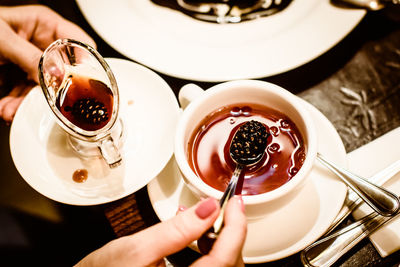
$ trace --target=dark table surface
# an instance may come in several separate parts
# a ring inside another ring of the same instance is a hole
[[[332,122],[341,137],[347,152],[351,151],[369,142],[400,125],[400,7],[376,12],[370,12],[354,30],[338,44],[320,57],[296,69],[274,76],[261,79],[280,85],[314,105]],[[146,187],[133,194],[114,202],[102,205],[106,216],[118,237],[134,233],[160,221],[155,214],[149,201]],[[49,6],[66,18],[78,24],[94,38],[98,46],[99,52],[105,57],[126,58],[113,49],[98,36],[84,18],[74,0],[54,1],[47,0],[37,1],[31,1],[13,0],[15,1],[0,1],[7,5],[39,3]],[[365,239],[355,247],[334,265],[339,266],[397,266],[400,261],[400,251],[385,258],[381,258],[369,240]],[[186,266],[200,256],[188,248],[168,258],[178,266]],[[298,253],[289,257],[273,262],[259,264],[255,266],[302,266]],[[170,86],[176,95],[183,85],[191,81],[179,79],[158,73]],[[204,88],[208,88],[215,83],[204,83],[194,82]],[[350,223],[350,219],[343,223]]]

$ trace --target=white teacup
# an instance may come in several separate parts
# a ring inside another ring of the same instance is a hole
[[[288,117],[297,127],[304,140],[306,148],[306,155],[305,160],[299,171],[287,182],[276,189],[269,192],[253,195],[244,195],[243,199],[246,209],[246,215],[250,218],[262,217],[272,209],[276,209],[293,199],[297,192],[299,192],[313,166],[317,152],[317,136],[315,127],[312,118],[308,111],[297,97],[288,91],[276,85],[267,82],[254,80],[240,80],[222,83],[214,86],[205,91],[196,85],[192,84],[185,85],[179,92],[179,100],[181,105],[184,110],[181,118],[178,124],[175,140],[175,157],[179,168],[184,180],[190,189],[199,197],[213,197],[219,200],[224,193],[206,184],[200,177],[198,177],[189,165],[188,158],[188,142],[204,118],[218,109],[225,106],[241,103],[246,103],[264,106],[282,113]]]

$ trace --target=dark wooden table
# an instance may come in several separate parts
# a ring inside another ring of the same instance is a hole
[[[262,79],[282,86],[306,100],[322,111],[333,124],[339,133],[348,152],[354,150],[400,125],[400,7],[398,8],[368,13],[361,23],[341,42],[322,56],[294,70],[278,75]],[[103,205],[105,214],[118,237],[131,234],[146,228],[159,221],[153,210],[145,187],[137,192],[120,200]],[[92,36],[97,43],[99,52],[106,57],[124,57],[104,42],[93,30],[85,20],[76,4],[73,0],[55,1],[46,0],[38,1],[15,1],[1,1],[7,4],[40,3],[49,6],[66,18],[78,24]],[[355,247],[336,264],[336,266],[397,266],[400,261],[400,251],[382,259],[367,238]],[[200,256],[188,248],[168,258],[178,266],[186,266]],[[302,266],[298,254],[296,254],[278,261],[255,265],[256,266]],[[176,95],[182,85],[192,81],[183,80],[158,73],[166,80]],[[209,88],[214,83],[196,83],[205,88]]]

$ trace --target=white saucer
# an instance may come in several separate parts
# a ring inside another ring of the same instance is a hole
[[[243,253],[245,263],[259,263],[277,260],[298,252],[317,239],[324,233],[333,221],[342,206],[347,190],[346,186],[320,164],[317,162],[310,174],[309,180],[293,201],[280,209],[274,209],[262,219],[248,221],[248,231]],[[148,186],[148,193],[154,209],[161,221],[167,220],[175,215],[179,205],[192,206],[199,200],[184,184],[173,157],[165,168]],[[319,151],[333,161],[346,167],[346,153],[342,142],[334,127],[323,114],[311,105],[304,101],[310,111],[318,129]]]
[[[97,33],[116,50],[128,57],[164,74],[189,80],[208,81],[220,81],[266,77],[293,69],[320,56],[340,41],[359,23],[366,13],[366,10],[333,7],[330,0],[293,0],[287,8],[274,15],[237,24],[217,24],[196,20],[176,10],[157,5],[150,0],[76,0],[78,5],[86,19]]]
[[[123,148],[123,164],[118,168],[111,170],[107,167],[102,159],[94,159],[89,161],[78,158],[67,144],[66,133],[57,125],[43,94],[39,87],[35,87],[25,98],[18,110],[12,124],[10,134],[10,149],[16,168],[29,185],[42,194],[56,201],[68,204],[79,205],[92,205],[104,203],[116,200],[128,195],[142,188],[164,168],[173,153],[173,140],[176,124],[180,115],[179,105],[171,89],[163,79],[149,69],[130,61],[111,58],[107,60],[116,78],[120,93],[120,113],[124,123],[125,141]],[[77,183],[72,180],[72,176],[75,170],[83,168],[89,170],[89,178],[83,183]]]

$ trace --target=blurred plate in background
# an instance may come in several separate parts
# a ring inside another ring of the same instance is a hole
[[[117,1],[97,0],[76,0],[83,14],[94,29],[105,41],[122,54],[155,70],[174,77],[191,80],[213,82],[237,79],[260,78],[278,74],[293,69],[318,57],[343,39],[363,18],[367,11],[358,9],[346,9],[333,6],[329,0],[295,0],[284,10],[271,16],[235,24],[218,24],[196,20],[176,10],[158,5],[149,0],[121,0]]]

